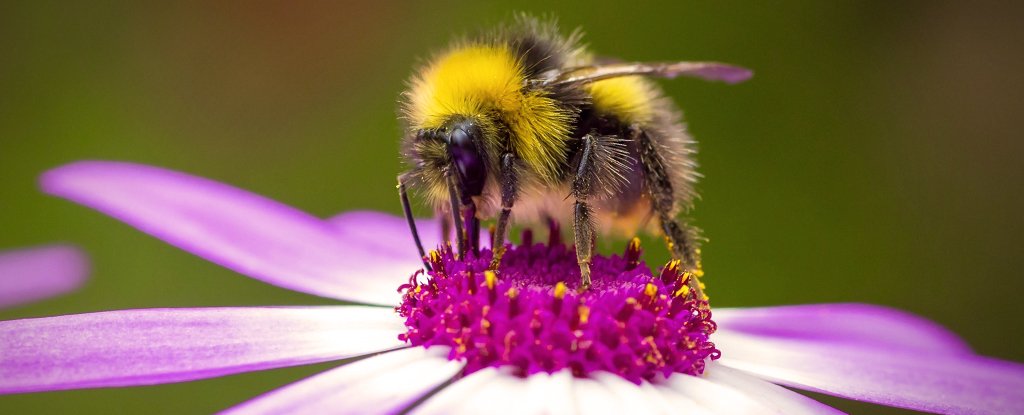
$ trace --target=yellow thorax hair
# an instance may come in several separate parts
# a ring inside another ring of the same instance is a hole
[[[497,127],[494,122],[503,122],[510,131],[508,149],[518,156],[525,165],[544,180],[553,182],[565,153],[574,114],[542,91],[535,91],[525,88],[526,75],[522,64],[509,48],[503,45],[468,44],[454,48],[431,62],[413,79],[411,88],[406,97],[405,111],[411,128],[423,130],[437,129],[454,116],[465,116],[479,121],[484,132],[485,146],[498,151],[506,151],[497,141]]]
[[[588,85],[586,89],[591,97],[594,110],[600,114],[607,114],[615,117],[626,124],[638,123],[645,124],[650,123],[654,115],[653,100],[658,99],[660,95],[649,80],[639,76],[629,76],[602,80]]]

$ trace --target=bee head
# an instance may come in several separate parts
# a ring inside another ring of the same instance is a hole
[[[482,138],[483,133],[478,123],[469,118],[461,117],[454,117],[437,129],[419,131],[417,135],[418,141],[425,144],[429,142],[433,148],[444,147],[444,163],[445,167],[454,169],[457,174],[461,197],[466,198],[481,195],[487,178],[487,162]]]
[[[481,142],[482,136],[481,128],[468,119],[457,119],[447,125],[443,134],[452,162],[458,173],[464,196],[479,196],[482,192],[487,176],[487,171],[484,157],[481,153],[483,146]]]

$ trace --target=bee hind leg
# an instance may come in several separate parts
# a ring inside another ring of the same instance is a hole
[[[576,200],[574,208],[574,221],[573,226],[576,249],[577,259],[581,275],[579,290],[583,291],[588,289],[591,284],[591,272],[590,267],[593,251],[595,228],[592,215],[592,209],[588,200],[594,193],[595,186],[598,180],[597,173],[601,170],[599,164],[602,160],[598,157],[595,149],[597,138],[589,133],[581,138],[581,149],[575,163],[575,175],[572,182],[571,191]]]
[[[511,153],[507,153],[502,156],[501,163],[501,175],[500,180],[502,209],[492,236],[492,246],[493,256],[489,267],[492,271],[497,269],[506,250],[505,243],[507,236],[511,210],[517,195],[519,187],[514,157]]]
[[[641,163],[644,173],[647,191],[652,203],[652,208],[657,216],[666,240],[669,249],[674,259],[681,261],[684,269],[699,277],[702,273],[699,252],[697,231],[676,218],[677,204],[669,174],[665,162],[657,150],[651,138],[638,127],[634,126],[631,130],[631,135],[638,144]],[[696,298],[704,297],[698,278],[689,278],[688,283]]]

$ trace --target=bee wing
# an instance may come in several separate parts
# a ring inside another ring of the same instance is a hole
[[[570,84],[586,84],[606,79],[625,76],[642,75],[656,76],[670,79],[680,76],[692,77],[712,81],[720,81],[732,84],[742,82],[750,78],[753,74],[751,70],[738,66],[715,62],[662,62],[648,63],[628,62],[626,63],[613,63],[572,68],[553,74],[542,83],[546,86],[556,86]]]

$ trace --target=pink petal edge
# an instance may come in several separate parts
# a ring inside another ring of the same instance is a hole
[[[319,307],[271,307],[126,310],[0,322],[0,394],[87,388],[145,385],[186,381],[232,374],[341,359],[403,346],[396,336],[404,331],[404,326],[392,309],[360,306],[323,306]]]
[[[0,308],[16,306],[68,293],[75,290],[82,285],[87,278],[90,266],[87,256],[79,249],[71,245],[55,244],[0,252]]]
[[[973,354],[969,346],[955,334],[934,322],[918,316],[895,309],[875,305],[846,303],[848,304],[818,304],[749,308],[717,308],[713,310],[713,318],[721,331],[748,334],[774,338],[815,341],[923,351],[954,354]]]
[[[781,385],[891,406],[928,412],[966,414],[999,414],[1020,412],[1024,407],[1024,365],[977,356],[884,347],[873,347],[860,344],[840,344],[811,340],[778,338],[725,332],[715,334],[714,341],[723,354],[718,363]]]
[[[395,305],[401,299],[395,289],[413,272],[422,266],[415,257],[401,256],[364,244],[361,240],[344,240],[327,222],[275,201],[225,184],[161,168],[121,162],[85,161],[59,167],[44,174],[40,180],[44,191],[98,210],[182,249],[245,275],[285,288],[326,297],[372,304]]]

